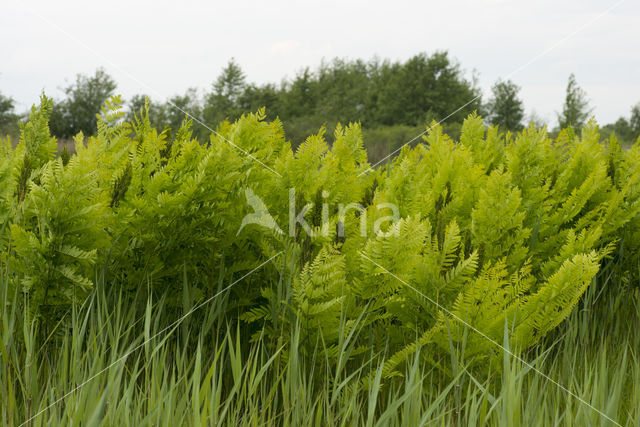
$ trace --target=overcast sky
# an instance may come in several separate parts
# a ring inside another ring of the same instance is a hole
[[[256,2],[176,0],[133,1],[111,0],[107,2],[3,0],[0,16],[0,92],[15,99],[20,112],[36,102],[41,90],[55,97],[61,97],[60,87],[72,81],[77,73],[91,74],[101,65],[118,81],[118,92],[127,97],[137,93],[146,93],[159,100],[183,92],[190,86],[208,90],[223,66],[234,56],[250,80],[257,83],[278,82],[284,77],[291,77],[304,66],[316,67],[323,58],[343,57],[368,59],[374,56],[396,60],[404,60],[420,52],[449,51],[470,77],[474,68],[478,73],[480,86],[487,91],[497,79],[509,77],[522,87],[521,95],[527,112],[533,110],[550,124],[555,124],[556,112],[561,109],[568,75],[573,71],[580,86],[585,89],[600,123],[612,122],[622,115],[628,117],[632,106],[640,101],[640,0],[532,0],[351,1],[305,1],[279,0]]]

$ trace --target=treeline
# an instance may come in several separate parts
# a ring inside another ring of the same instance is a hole
[[[489,99],[483,101],[475,76],[470,77],[446,51],[431,54],[421,53],[405,61],[346,59],[325,60],[316,68],[303,68],[294,77],[278,83],[257,84],[249,82],[241,67],[232,58],[206,92],[191,87],[183,94],[174,96],[161,102],[151,97],[148,106],[152,126],[169,134],[180,127],[186,112],[194,118],[194,135],[201,141],[206,141],[219,123],[226,120],[233,121],[242,115],[266,107],[267,119],[279,118],[284,123],[288,139],[296,146],[324,126],[328,141],[332,143],[334,126],[339,123],[361,122],[371,161],[381,158],[423,131],[433,121],[441,121],[445,131],[454,137],[458,137],[463,119],[476,110],[485,120],[486,124],[499,126],[503,131],[518,131],[533,122],[540,128],[545,122],[534,115],[526,116],[523,102],[519,95],[520,87],[510,80],[494,83]],[[96,115],[107,98],[116,92],[117,82],[102,69],[98,69],[93,76],[78,75],[73,83],[64,89],[65,98],[55,102],[50,124],[52,132],[58,139],[69,140],[81,131],[86,136],[92,134],[96,127]],[[559,129],[570,126],[579,131],[592,113],[586,92],[580,88],[573,74],[569,78],[563,105],[558,117]],[[640,103],[632,108],[630,118],[622,117],[615,122],[601,127],[604,137],[614,133],[624,146],[633,143],[640,135]],[[0,133],[17,135],[20,115],[15,114],[13,100],[0,94]],[[145,106],[147,94],[136,94],[127,101],[129,120]]]
[[[155,127],[177,129],[184,115],[183,111],[188,112],[211,128],[225,120],[233,121],[243,114],[267,107],[267,117],[272,120],[277,117],[286,124],[287,136],[296,144],[302,142],[309,134],[316,133],[321,126],[331,129],[338,123],[360,122],[366,130],[398,126],[397,133],[408,127],[422,127],[433,120],[442,120],[448,116],[448,123],[460,123],[470,113],[481,108],[481,92],[474,82],[467,79],[458,63],[450,59],[446,52],[438,52],[432,55],[419,54],[404,62],[382,61],[375,59],[369,61],[337,59],[321,63],[317,69],[304,68],[292,79],[282,81],[279,85],[272,83],[260,85],[248,82],[246,76],[238,64],[232,59],[213,83],[210,92],[199,98],[196,89],[190,89],[183,95],[174,97],[163,103],[150,102],[150,113]],[[136,113],[144,104],[146,96],[142,94],[134,96],[129,104],[130,110]],[[210,131],[201,125],[196,127],[196,132],[207,138]],[[327,136],[331,139],[331,131]]]

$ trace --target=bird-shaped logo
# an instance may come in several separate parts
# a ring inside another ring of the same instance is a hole
[[[245,188],[245,195],[247,200],[247,204],[253,208],[254,212],[246,215],[243,219],[237,234],[238,235],[245,226],[251,224],[257,224],[273,230],[279,234],[284,234],[274,219],[269,212],[266,206],[260,197],[255,194],[250,188]]]

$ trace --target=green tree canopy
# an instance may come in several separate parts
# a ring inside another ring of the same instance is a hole
[[[267,117],[274,120],[278,113],[283,114],[284,108],[282,94],[278,87],[272,83],[266,84],[261,86],[251,83],[246,86],[241,96],[239,102],[243,111],[254,112],[263,107],[267,107]]]
[[[569,126],[579,129],[583,127],[592,111],[589,107],[589,102],[585,91],[578,86],[574,73],[571,73],[568,82],[566,89],[565,103],[564,103],[562,112],[558,116],[558,122],[561,129],[565,128]]]
[[[631,130],[631,132],[635,135],[635,139],[636,138],[640,137],[640,103],[638,103],[632,108],[631,115],[629,122]]]
[[[95,132],[97,121],[97,115],[105,101],[113,94],[117,86],[115,80],[102,68],[98,68],[93,76],[78,74],[74,83],[63,89],[67,99],[55,104],[51,117],[50,124],[52,133],[56,136],[62,138],[71,138],[79,132],[90,135]]]
[[[510,80],[504,81],[499,81],[492,86],[492,97],[487,104],[487,119],[493,125],[497,125],[504,130],[515,131],[521,130],[523,126],[522,123],[524,116],[523,101],[517,96],[521,88]]]
[[[15,133],[18,127],[18,115],[14,113],[15,106],[15,102],[11,97],[7,97],[0,93],[0,137],[7,134],[11,134]]]
[[[172,97],[165,103],[166,125],[175,131],[179,129],[187,115],[194,117],[198,120],[201,120],[202,111],[196,87],[187,89],[183,95],[176,95]],[[196,123],[195,126],[200,131],[200,125]],[[207,136],[211,131],[206,131]]]
[[[290,117],[300,117],[314,112],[319,101],[318,90],[318,83],[316,77],[309,67],[305,67],[302,71],[298,72],[295,78],[289,82],[285,82],[285,86],[282,94],[283,102],[283,111],[279,114]]]
[[[437,52],[430,56],[424,53],[414,56],[404,63],[383,62],[378,70],[374,73],[372,90],[374,108],[371,121],[376,124],[387,125],[397,124],[416,125],[424,124],[427,118],[440,120],[446,117],[451,121],[460,122],[469,114],[480,107],[479,90],[472,81],[465,79],[459,65],[451,60],[446,52]]]
[[[480,106],[479,91],[474,82],[466,79],[459,65],[450,59],[447,52],[437,52],[431,55],[423,53],[402,62],[381,61],[374,57],[371,61],[336,58],[330,61],[323,61],[317,69],[303,68],[292,80],[286,80],[279,86],[272,84],[259,85],[247,84],[245,76],[238,64],[232,59],[214,82],[212,92],[206,96],[203,115],[209,125],[213,126],[225,119],[233,120],[241,115],[265,106],[269,118],[280,117],[287,125],[288,133],[295,142],[300,142],[323,125],[330,128],[337,123],[360,122],[369,128],[391,125],[423,126],[433,119],[441,120],[447,118],[449,122],[458,123]]]
[[[320,66],[317,73],[317,88],[316,93],[319,97],[316,103],[316,113],[323,119],[329,121],[340,121],[344,123],[366,121],[367,115],[367,98],[369,94],[370,80],[370,73],[366,62],[359,60],[350,61],[336,58],[331,63],[323,62]]]
[[[640,103],[639,103],[632,107],[630,118],[621,117],[614,123],[608,124],[602,127],[601,131],[603,136],[607,137],[612,134],[615,134],[616,138],[624,145],[630,145],[636,142],[640,136]]]
[[[204,116],[210,127],[225,119],[234,120],[242,114],[241,98],[246,88],[246,77],[240,66],[236,63],[235,59],[232,58],[213,84],[213,92],[208,95],[204,107]]]

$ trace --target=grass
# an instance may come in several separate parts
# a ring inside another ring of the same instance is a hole
[[[506,352],[501,370],[480,378],[460,363],[449,377],[422,361],[418,354],[406,364],[404,376],[381,382],[384,355],[371,354],[366,363],[353,365],[346,361],[354,346],[352,335],[341,338],[339,363],[332,365],[320,359],[320,352],[307,356],[298,351],[301,327],[292,331],[290,343],[248,342],[243,326],[224,317],[225,297],[218,298],[177,324],[170,323],[182,314],[169,309],[163,299],[138,298],[145,303],[135,304],[102,282],[82,306],[69,310],[54,327],[45,330],[36,322],[30,322],[16,296],[8,295],[4,278],[0,288],[1,312],[0,420],[3,425],[159,425],[163,426],[188,425],[463,425],[616,425],[640,425],[640,336],[640,300],[637,289],[623,290],[621,286],[611,286],[611,277],[601,273],[575,312],[557,330],[522,358],[570,391],[575,397]]]

